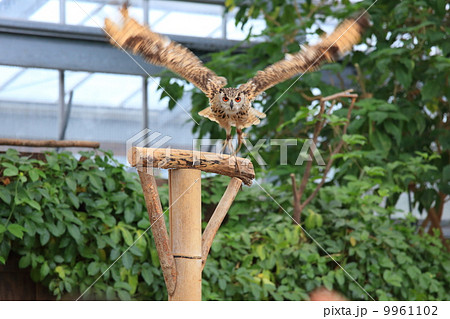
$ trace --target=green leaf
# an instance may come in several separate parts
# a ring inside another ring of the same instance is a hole
[[[128,246],[130,246],[132,245],[134,241],[132,236],[128,230],[122,227],[123,228],[120,228],[123,237],[125,242]]]
[[[132,295],[134,295],[137,289],[138,283],[138,276],[136,275],[129,275],[128,278],[128,284],[129,284],[131,288],[130,293]]]
[[[389,270],[385,270],[383,273],[383,277],[386,282],[393,286],[398,287],[402,287],[402,278],[401,276],[397,274],[397,272]]]
[[[375,111],[373,112],[369,112],[368,116],[369,116],[370,119],[374,121],[378,124],[379,124],[382,122],[388,117],[388,113],[386,112]]]
[[[64,258],[62,256],[58,255],[57,254],[54,258],[54,261],[57,263],[62,263],[64,262]]]
[[[128,197],[126,193],[124,192],[118,192],[120,193],[116,193],[109,198],[110,201],[115,202],[120,202],[126,200]]]
[[[396,141],[397,145],[400,145],[402,134],[402,132],[400,126],[397,125],[390,121],[385,121],[384,123],[384,127],[387,132],[392,135],[393,135]]]
[[[40,205],[37,201],[29,199],[26,199],[24,202],[28,204],[30,206],[38,211],[42,210]]]
[[[31,257],[30,254],[28,254],[26,255],[21,257],[18,264],[19,268],[26,268],[30,265],[31,261]]]
[[[225,290],[227,286],[226,280],[222,278],[220,278],[218,282],[219,287],[221,290]]]
[[[0,199],[2,199],[5,203],[9,205],[11,202],[11,196],[9,190],[6,188],[0,188]]]
[[[141,274],[144,280],[147,284],[147,285],[151,285],[153,283],[154,277],[151,268],[148,266],[144,267],[143,267],[141,271]]]
[[[5,264],[6,262],[4,257],[0,256],[0,263]]]
[[[40,242],[42,246],[46,245],[48,242],[50,238],[50,234],[48,230],[47,229],[43,229],[42,233],[40,235]]]
[[[337,282],[340,286],[344,285],[345,279],[345,275],[342,269],[338,269],[335,273],[335,278]]]
[[[63,266],[58,266],[56,267],[55,268],[55,272],[58,273],[58,274],[61,279],[65,279],[65,274],[66,274],[64,269]]]
[[[77,243],[81,243],[82,241],[82,237],[80,232],[78,226],[77,226],[73,224],[68,224],[67,227],[67,229],[70,235],[74,238]]]
[[[108,301],[115,300],[116,300],[116,297],[114,289],[111,287],[107,287],[106,292],[106,296]]]
[[[16,237],[22,239],[23,237],[23,233],[27,231],[25,228],[20,225],[16,224],[10,224],[7,228],[9,232],[15,236]]]
[[[38,169],[34,168],[32,169],[28,172],[30,179],[34,182],[38,180],[39,178],[39,176]]]
[[[14,166],[13,166],[6,168],[3,173],[3,176],[17,176],[19,174],[19,170]]]
[[[314,213],[310,213],[306,219],[305,221],[305,225],[306,229],[310,230],[311,229],[315,228],[316,224],[316,219],[314,215],[315,215]]]
[[[342,136],[342,140],[343,139],[345,143],[352,145],[358,144],[363,145],[366,143],[366,139],[364,136],[357,134],[355,134],[349,135],[346,134]]]
[[[122,256],[122,263],[126,269],[131,269],[131,268],[133,264],[133,257],[131,253],[127,252]]]
[[[96,262],[91,262],[87,268],[88,274],[88,275],[93,276],[100,272],[100,265]]]
[[[79,200],[75,193],[68,192],[68,196],[73,206],[77,209],[79,209],[80,205],[80,204]]]
[[[47,262],[44,262],[41,267],[40,270],[41,279],[45,278],[49,273],[50,269]]]
[[[132,290],[131,289],[130,285],[127,283],[122,281],[118,281],[114,284],[114,288],[117,289],[124,289],[128,291]]]
[[[5,231],[6,233],[6,227],[2,224],[0,224],[0,234],[4,233]]]
[[[89,176],[89,180],[93,187],[99,190],[103,189],[101,180],[98,176],[90,174]]]
[[[126,291],[122,290],[118,290],[118,295],[120,300],[125,301],[131,300],[131,298],[130,294]]]
[[[323,218],[320,214],[316,214],[316,218],[315,222],[317,226],[318,227],[322,227],[323,223]]]
[[[405,69],[404,67],[398,66],[394,71],[397,81],[406,89],[408,89],[412,81],[412,76],[410,71]]]
[[[430,100],[433,98],[438,96],[440,92],[440,90],[442,83],[432,80],[428,80],[424,85],[421,91],[423,101],[424,100]]]
[[[77,184],[75,180],[70,177],[65,176],[65,181],[67,185],[72,192],[76,192]]]
[[[256,253],[258,257],[262,260],[264,260],[266,257],[265,251],[264,250],[264,246],[262,245],[258,245],[256,248]]]
[[[133,210],[126,208],[125,207],[124,218],[126,223],[131,224],[133,221],[135,216],[135,212]]]
[[[371,139],[372,144],[375,148],[376,149],[381,150],[384,152],[388,152],[391,148],[391,139],[385,134],[378,130],[377,130],[372,134]]]

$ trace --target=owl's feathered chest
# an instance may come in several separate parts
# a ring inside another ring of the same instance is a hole
[[[247,121],[250,107],[250,103],[245,103],[237,113],[231,114],[227,113],[222,106],[218,103],[216,99],[210,99],[210,104],[212,113],[219,123],[225,122],[232,126],[241,125]]]

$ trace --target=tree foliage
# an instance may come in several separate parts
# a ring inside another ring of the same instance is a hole
[[[323,33],[320,27],[324,22],[334,24],[350,16],[358,17],[368,7],[372,26],[363,34],[362,45],[336,63],[323,66],[321,71],[305,74],[269,89],[253,106],[267,111],[267,120],[247,132],[252,145],[259,139],[275,139],[288,138],[298,140],[297,146],[289,146],[288,166],[280,166],[280,147],[265,144],[260,153],[268,168],[267,174],[277,183],[287,183],[291,173],[301,177],[305,172],[305,166],[294,165],[304,141],[309,138],[317,118],[319,104],[308,100],[318,90],[323,97],[348,89],[354,89],[360,97],[353,112],[347,138],[350,142],[333,165],[334,176],[328,183],[345,185],[347,175],[358,176],[367,174],[367,169],[380,170],[380,184],[373,186],[379,188],[386,183],[395,183],[397,190],[385,195],[388,205],[394,206],[403,192],[412,192],[411,205],[426,213],[423,229],[440,229],[444,203],[449,201],[450,185],[449,80],[450,66],[449,5],[446,1],[424,0],[384,1],[326,1],[262,0],[256,1],[230,0],[225,2],[230,10],[237,10],[235,25],[242,26],[257,18],[264,18],[267,28],[260,34],[249,35],[249,40],[255,39],[256,43],[244,50],[233,49],[213,54],[208,64],[217,74],[227,77],[232,87],[244,83],[259,70],[283,58],[285,53],[296,52],[307,37]],[[203,94],[194,89],[192,96],[192,114],[201,124],[192,128],[199,136],[224,137],[217,124],[205,119],[201,120],[196,113],[208,103]],[[336,142],[341,139],[342,130],[337,125],[327,125],[321,133],[318,147],[327,163]],[[416,171],[409,165],[423,157],[430,158],[433,171]],[[350,102],[342,100],[338,106],[342,108],[331,113],[337,124],[344,119]],[[315,167],[310,181],[320,178],[324,168]],[[409,167],[408,174],[395,174],[395,167]]]

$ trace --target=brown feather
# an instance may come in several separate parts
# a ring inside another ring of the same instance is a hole
[[[126,8],[122,8],[123,19],[120,26],[105,18],[105,29],[109,37],[112,44],[118,47],[129,50],[136,54],[140,54],[149,62],[156,65],[164,66],[183,77],[201,90],[211,99],[217,91],[227,83],[226,79],[218,76],[208,68],[204,66],[200,59],[196,56],[188,49],[164,36],[153,32],[147,27],[141,25],[135,20],[128,16],[128,12]]]
[[[310,47],[306,46],[299,52],[291,55],[287,55],[285,59],[269,66],[262,71],[258,71],[256,76],[251,79],[240,87],[241,92],[244,92],[251,101],[266,90],[275,85],[301,73],[317,70],[320,65],[326,61],[330,62],[335,60],[343,54],[351,49],[353,45],[359,42],[364,28],[369,24],[367,15],[364,15],[357,20],[353,19],[345,20],[329,37],[323,38],[321,42],[316,45]]]

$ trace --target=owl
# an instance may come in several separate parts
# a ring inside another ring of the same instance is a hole
[[[168,68],[190,82],[198,88],[208,97],[210,106],[198,113],[202,116],[218,123],[226,132],[226,138],[222,152],[227,146],[232,150],[232,127],[235,127],[239,146],[233,152],[234,156],[241,148],[243,141],[243,129],[258,124],[267,115],[252,107],[252,102],[266,90],[279,83],[306,72],[317,70],[322,63],[334,61],[360,41],[362,32],[369,23],[367,15],[362,15],[357,19],[347,19],[328,37],[322,37],[318,44],[311,46],[303,46],[300,52],[293,54],[287,54],[284,59],[271,65],[260,71],[246,83],[236,88],[225,87],[228,81],[223,77],[219,76],[203,64],[200,59],[188,49],[164,36],[151,31],[148,27],[140,24],[135,20],[129,17],[126,5],[121,9],[122,21],[118,26],[109,19],[105,19],[105,30],[113,45],[140,55],[150,63]]]

